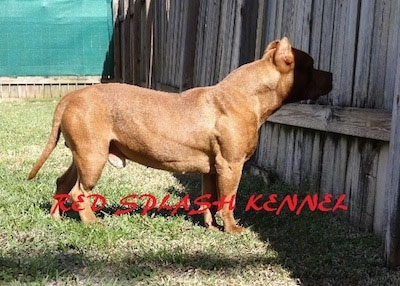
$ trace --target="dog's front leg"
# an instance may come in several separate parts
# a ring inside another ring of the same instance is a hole
[[[218,171],[217,178],[217,187],[219,199],[219,208],[218,215],[222,218],[224,226],[224,231],[234,233],[238,233],[243,232],[245,228],[238,226],[235,221],[233,213],[233,209],[235,205],[237,189],[239,184],[242,172],[243,163],[234,163],[230,164],[227,162],[225,162]]]

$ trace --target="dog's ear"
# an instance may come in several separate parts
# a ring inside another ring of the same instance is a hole
[[[289,39],[285,37],[280,40],[274,41],[270,43],[264,52],[263,59],[271,58],[274,64],[280,72],[284,73],[288,72],[294,68],[294,57]]]
[[[267,47],[264,51],[262,58],[263,59],[270,57],[273,53],[273,52],[277,47],[279,43],[279,40],[274,40],[276,41],[272,41]]]
[[[274,55],[274,62],[280,72],[285,73],[289,72],[290,70],[294,69],[294,56],[293,54],[291,45],[288,39],[289,38],[283,37],[279,42],[279,43],[276,48]]]

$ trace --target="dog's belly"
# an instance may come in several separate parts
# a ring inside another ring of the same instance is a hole
[[[210,156],[205,152],[183,146],[173,146],[176,148],[169,148],[169,144],[165,144],[156,150],[152,150],[151,148],[144,148],[147,146],[134,146],[131,144],[128,146],[119,142],[113,142],[111,145],[110,154],[112,150],[118,150],[118,152],[113,152],[112,154],[117,156],[121,159],[127,159],[146,166],[167,171],[181,173],[208,173],[215,172],[214,163]]]

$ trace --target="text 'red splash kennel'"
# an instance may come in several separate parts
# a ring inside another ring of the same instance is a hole
[[[212,207],[216,207],[219,212],[226,203],[231,211],[235,208],[235,197],[233,196],[227,201],[225,196],[216,201],[210,202],[211,194],[205,194],[197,197],[191,200],[188,194],[181,198],[180,201],[174,204],[169,204],[171,194],[167,194],[160,200],[153,194],[148,193],[144,194],[130,194],[120,199],[119,206],[113,214],[120,215],[137,211],[143,216],[147,215],[151,211],[169,211],[170,216],[174,215],[180,210],[184,210],[189,215],[196,215],[201,214]],[[244,211],[267,212],[274,213],[278,216],[285,209],[298,215],[306,208],[311,211],[330,212],[334,212],[338,210],[346,211],[348,209],[344,202],[345,198],[345,194],[341,194],[337,199],[334,199],[332,194],[326,194],[321,197],[317,194],[309,194],[301,197],[297,194],[290,194],[283,196],[276,194],[271,194],[267,195],[261,194],[249,196]],[[82,202],[85,198],[83,194],[78,197],[78,200],[68,204],[71,198],[69,194],[57,194],[52,197],[57,201],[57,205],[62,212],[73,211],[81,211],[76,204]],[[107,200],[105,196],[98,194],[91,194],[86,197],[92,200],[91,207],[92,211],[102,211],[107,205]]]

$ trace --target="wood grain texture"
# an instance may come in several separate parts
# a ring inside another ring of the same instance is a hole
[[[276,123],[305,128],[342,134],[378,140],[389,141],[390,137],[390,132],[391,112],[385,110],[337,107],[320,105],[296,104],[287,104],[269,117],[268,122]]]

